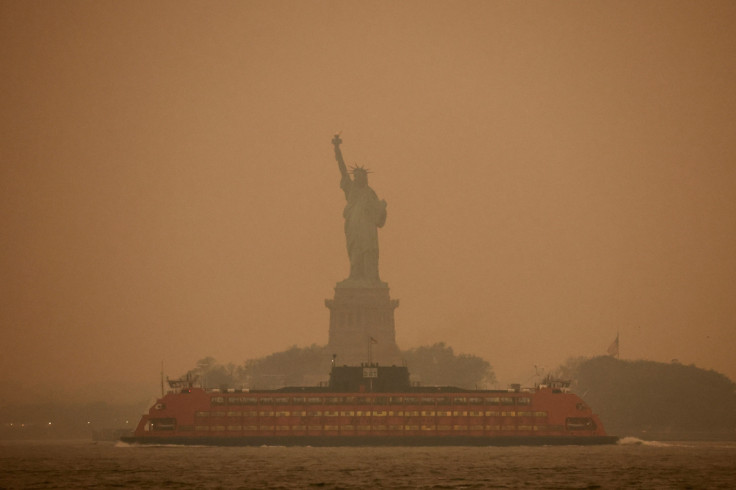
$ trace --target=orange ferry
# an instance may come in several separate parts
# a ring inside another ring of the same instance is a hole
[[[532,389],[522,389],[518,384],[509,390],[470,390],[452,387],[432,387],[411,385],[407,367],[366,365],[332,367],[329,385],[321,387],[290,387],[273,390],[206,390],[195,386],[191,379],[170,382],[175,389],[159,399],[141,419],[133,435],[121,438],[127,443],[254,446],[267,445],[300,446],[444,446],[608,444],[616,442],[617,437],[607,435],[599,418],[581,398],[567,391],[564,384],[549,381]]]

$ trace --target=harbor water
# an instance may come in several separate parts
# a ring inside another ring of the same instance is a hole
[[[283,489],[302,488],[348,489],[369,488],[420,488],[433,489],[503,488],[736,488],[736,442],[649,442],[624,437],[618,444],[605,446],[533,447],[368,448],[142,446],[111,442],[69,441],[0,441],[0,488],[14,489],[91,488],[278,488]]]

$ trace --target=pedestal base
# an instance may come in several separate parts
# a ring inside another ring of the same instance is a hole
[[[401,357],[395,338],[394,311],[399,302],[390,298],[388,287],[347,287],[341,282],[335,289],[335,298],[325,300],[325,304],[330,310],[329,346],[330,352],[337,355],[336,361],[337,365],[357,365],[368,362],[378,363],[382,365],[401,365]]]

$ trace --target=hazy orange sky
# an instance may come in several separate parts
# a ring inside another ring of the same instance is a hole
[[[402,349],[445,340],[458,352],[480,355],[492,364],[501,384],[530,381],[535,365],[551,370],[570,356],[602,355],[620,331],[622,359],[677,360],[736,376],[736,1],[521,2],[467,1],[34,2],[0,1],[0,249],[1,403],[22,400],[151,396],[157,394],[161,360],[169,376],[179,376],[206,355],[235,364],[292,346],[327,343],[329,313],[323,304],[349,270],[341,219],[344,197],[330,139],[341,130],[346,161],[371,168],[370,184],[388,204],[388,221],[379,234],[382,276],[401,303],[396,312],[397,340]]]

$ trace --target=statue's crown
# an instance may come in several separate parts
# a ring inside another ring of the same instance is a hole
[[[351,171],[349,172],[353,174],[360,173],[366,174],[370,173],[374,173],[368,169],[364,167],[359,165],[354,165],[356,166],[351,166]]]

